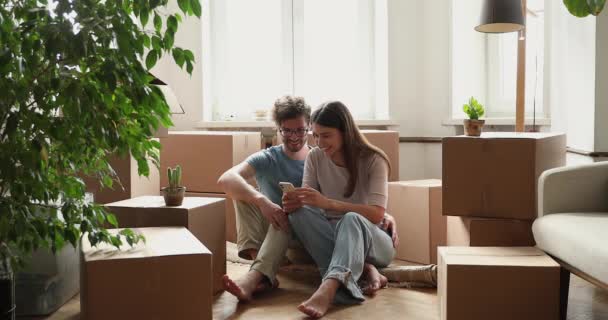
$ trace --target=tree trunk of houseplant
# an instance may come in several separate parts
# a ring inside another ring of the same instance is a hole
[[[482,128],[485,122],[485,120],[465,119],[464,122],[464,126],[465,134],[468,136],[480,136],[482,131]]]
[[[12,270],[8,259],[4,261],[0,260],[0,319],[6,319],[15,320],[15,287],[14,274]]]

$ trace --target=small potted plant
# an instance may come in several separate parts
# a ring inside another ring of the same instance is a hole
[[[182,204],[186,189],[184,186],[180,186],[181,180],[181,176],[182,172],[181,167],[178,165],[174,168],[169,167],[167,171],[168,176],[169,186],[162,189],[165,202],[166,206],[179,206]]]
[[[485,112],[483,107],[474,97],[470,97],[468,104],[463,104],[463,111],[468,115],[469,119],[464,119],[464,128],[466,136],[480,136],[485,120],[478,119],[483,116]]]

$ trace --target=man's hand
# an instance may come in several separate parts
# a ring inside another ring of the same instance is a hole
[[[303,203],[295,196],[294,192],[285,192],[282,197],[283,211],[289,214],[290,213],[302,207]]]
[[[394,248],[396,248],[399,244],[399,238],[397,232],[397,227],[396,222],[393,216],[389,214],[385,213],[385,215],[381,223],[381,228],[389,232],[392,236],[392,240]]]
[[[268,199],[264,197],[257,201],[258,208],[259,208],[262,214],[276,230],[281,230],[288,233],[290,229],[286,214],[281,207],[272,202]]]

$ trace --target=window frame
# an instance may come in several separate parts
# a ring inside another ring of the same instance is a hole
[[[370,7],[381,8],[370,13],[370,17],[374,31],[374,48],[372,55],[371,73],[375,78],[372,98],[374,105],[370,106],[371,119],[366,117],[356,120],[385,122],[390,119],[389,112],[388,45],[388,0],[371,0]],[[212,60],[212,50],[208,48],[212,43],[211,22],[211,2],[216,0],[201,0],[203,7],[208,9],[203,11],[201,18],[202,22],[202,41],[203,45],[202,56],[202,70],[203,74],[202,85],[202,94],[203,98],[202,109],[203,117],[200,122],[206,124],[212,122],[225,123],[226,119],[214,119],[213,101]],[[283,51],[285,61],[289,62],[291,66],[288,78],[289,83],[287,87],[291,88],[291,94],[298,95],[296,77],[298,54],[295,49],[300,45],[297,33],[297,29],[302,27],[301,15],[296,12],[301,9],[305,0],[282,0],[283,24],[283,30],[290,31],[283,34],[284,44],[291,43],[291,47],[285,46],[287,50]],[[384,22],[379,22],[379,11],[384,11]],[[247,120],[237,119],[238,122],[255,122],[254,119]],[[355,0],[362,3],[369,0]],[[291,16],[291,20],[285,18]],[[381,37],[377,36],[380,32]]]

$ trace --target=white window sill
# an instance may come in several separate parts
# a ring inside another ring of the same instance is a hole
[[[484,118],[485,122],[485,125],[510,125],[515,126],[515,118]],[[463,125],[463,119],[459,119],[449,118],[443,120],[442,123],[445,126]],[[536,118],[535,122],[536,125],[547,126],[551,125],[551,118]],[[531,118],[525,118],[525,125],[532,125],[534,120]]]
[[[196,124],[197,128],[204,129],[232,128],[275,128],[276,126],[273,121],[201,121]],[[398,122],[393,120],[356,120],[355,122],[358,126],[365,127],[389,127],[393,128],[399,126]]]

